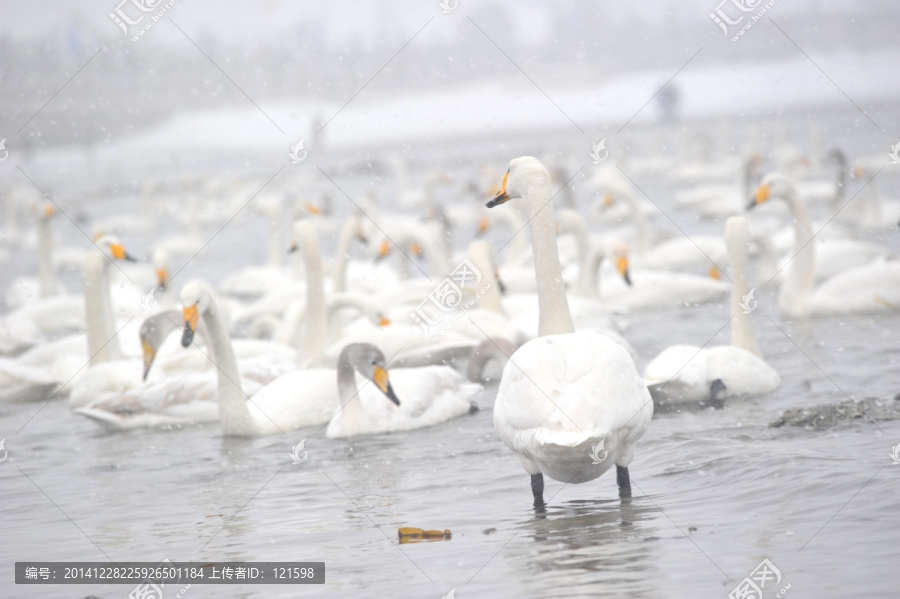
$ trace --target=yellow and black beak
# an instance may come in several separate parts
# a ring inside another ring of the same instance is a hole
[[[501,294],[505,294],[507,290],[506,286],[500,277],[499,271],[495,269],[495,278],[497,282],[498,286],[498,288]]]
[[[142,339],[141,342],[142,345],[143,361],[144,370],[142,379],[146,380],[156,355],[156,351],[146,340]]]
[[[632,286],[632,281],[630,277],[629,264],[628,258],[624,256],[619,256],[616,261],[616,267],[619,273],[627,285]]]
[[[770,197],[770,188],[768,184],[761,184],[757,189],[747,208],[748,210],[759,204],[766,202]]]
[[[199,317],[199,315],[196,304],[191,306],[183,308],[183,315],[185,323],[182,341],[182,346],[187,347],[192,343],[197,326]]]
[[[615,196],[610,193],[606,193],[603,198],[602,205],[603,209],[606,209],[612,206],[615,202]]]
[[[717,266],[714,265],[709,268],[709,277],[713,280],[721,280],[721,273]]]
[[[388,326],[391,324],[391,320],[386,317],[382,315],[382,316],[379,317],[378,327],[383,327]]]
[[[394,403],[398,406],[400,405],[400,401],[395,394],[390,384],[389,378],[387,370],[380,366],[376,365],[375,364],[373,380],[380,390]]]
[[[119,260],[123,260],[132,262],[136,262],[137,260],[128,254],[125,250],[122,244],[116,243],[110,244],[110,250],[114,259]]]
[[[156,272],[158,286],[161,291],[165,291],[167,289],[168,281],[168,270],[165,268],[157,268],[155,272]]]
[[[486,207],[491,208],[504,203],[510,200],[510,197],[507,192],[507,186],[509,174],[509,170],[504,177],[502,182],[501,187],[497,195],[493,199],[486,203]]]
[[[298,244],[295,242],[289,246],[288,251],[289,254],[295,253],[299,248]]]

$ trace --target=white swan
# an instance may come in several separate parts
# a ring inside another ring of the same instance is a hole
[[[255,208],[269,224],[269,231],[267,243],[267,260],[265,265],[255,265],[242,268],[225,278],[219,285],[220,292],[226,295],[247,299],[258,298],[271,288],[290,283],[290,279],[282,267],[282,263],[285,244],[283,240],[282,200],[280,195],[270,194],[257,198]]]
[[[55,214],[55,208],[51,202],[39,202],[34,205],[32,210],[35,218],[35,228],[38,259],[38,277],[18,277],[9,284],[6,290],[6,306],[8,310],[14,310],[44,298],[60,294],[60,288],[54,267],[54,257],[53,252],[55,241],[52,226],[52,219]]]
[[[730,216],[742,212],[751,191],[761,159],[759,154],[754,153],[743,158],[738,175],[739,179],[731,184],[705,184],[675,193],[675,205],[693,211],[702,216],[714,218]]]
[[[111,393],[123,392],[140,383],[141,378],[140,363],[135,360],[124,359],[119,339],[120,334],[117,328],[113,313],[109,279],[109,269],[114,260],[134,260],[125,251],[119,240],[111,236],[105,236],[96,241],[99,251],[91,251],[84,257],[83,272],[87,351],[90,361],[88,366],[71,385],[69,404],[72,408],[84,407]]]
[[[75,295],[56,295],[55,275],[53,271],[51,250],[52,236],[49,226],[51,211],[44,209],[38,221],[37,233],[38,237],[40,284],[23,283],[33,290],[24,292],[32,297],[22,299],[23,306],[9,312],[0,319],[0,355],[13,355],[43,343],[83,330],[85,326],[84,299]],[[120,243],[111,236],[97,241],[97,247],[106,252],[109,260],[117,259],[112,252],[119,250],[125,256]],[[14,301],[19,293],[12,293]],[[35,292],[44,297],[34,297]]]
[[[335,370],[326,368],[294,371],[278,378],[250,397],[243,389],[235,355],[227,331],[218,320],[216,302],[206,284],[191,282],[182,291],[183,316],[185,327],[182,345],[190,345],[200,318],[204,320],[217,369],[219,414],[223,434],[242,436],[268,435],[325,423],[341,408]],[[373,378],[376,387],[365,386],[358,401],[368,405],[376,388],[387,395],[391,390],[384,360],[366,366],[365,375]],[[408,381],[411,391],[421,387],[421,378]],[[427,407],[437,399],[425,394],[422,399]],[[414,369],[418,378],[424,369]],[[348,367],[347,363],[340,363],[339,369]],[[422,393],[429,394],[434,389],[424,389]]]
[[[854,218],[859,226],[866,230],[873,229],[877,230],[894,229],[900,220],[900,201],[894,199],[888,200],[882,197],[877,185],[877,180],[872,178],[879,169],[885,166],[883,157],[860,158],[853,170],[853,176],[857,179],[869,179],[868,186],[860,192],[861,197],[857,201],[858,205],[847,211],[847,217]]]
[[[757,343],[751,316],[742,303],[748,293],[747,270],[747,245],[749,238],[747,223],[745,217],[731,217],[726,222],[725,237],[728,247],[732,272],[731,311],[732,345],[701,348],[689,345],[674,345],[664,350],[646,366],[644,378],[656,403],[696,402],[710,398],[712,383],[718,379],[726,387],[718,394],[719,398],[760,395],[777,389],[780,384],[780,376],[763,359]]]
[[[392,370],[391,382],[388,378],[384,356],[378,348],[370,344],[350,344],[344,348],[338,360],[337,383],[342,408],[332,418],[326,431],[328,437],[337,438],[423,428],[455,418],[476,409],[470,398],[481,389],[480,385],[467,383],[458,372],[448,366],[428,366],[417,368]],[[380,398],[359,391],[355,376],[356,372],[369,379],[397,405],[392,406]]]
[[[209,287],[204,283],[192,282],[185,285],[181,294],[185,326],[182,343],[185,347],[191,344],[201,317],[207,330],[212,359],[216,365],[216,374],[219,418],[224,435],[248,436],[273,434],[326,422],[339,406],[335,393],[329,392],[334,386],[333,371],[323,369],[302,371],[300,381],[294,372],[281,377],[251,397],[243,387],[234,350],[226,328],[221,320],[218,305]],[[282,388],[282,383],[290,376],[290,384]]]
[[[499,195],[486,205],[493,207],[515,198],[522,198],[529,218],[539,298],[539,337],[526,343],[516,351],[504,369],[494,409],[494,425],[501,439],[519,458],[526,471],[531,475],[532,489],[536,505],[543,503],[543,473],[565,483],[579,483],[598,478],[615,464],[621,495],[631,494],[628,467],[632,459],[636,442],[645,432],[653,413],[652,400],[627,351],[602,333],[575,333],[567,302],[558,255],[549,175],[541,163],[533,157],[520,157],[511,161]]]
[[[630,270],[627,253],[627,247],[619,246],[614,248],[614,255],[619,273],[626,269],[630,275],[628,281],[614,276],[603,281],[602,298],[608,306],[636,311],[672,308],[721,301],[730,289],[727,283],[712,277],[678,272]]]
[[[788,316],[799,317],[860,313],[889,312],[900,310],[900,262],[895,258],[879,259],[867,265],[847,269],[831,277],[814,289],[816,250],[811,224],[805,203],[798,197],[794,185],[788,177],[780,173],[771,173],[765,177],[755,194],[750,207],[766,202],[771,198],[784,199],[788,204],[794,217],[795,255],[788,268],[788,275],[778,295],[779,309]]]
[[[217,377],[214,364],[206,353],[198,349],[190,353],[181,347],[171,349],[165,343],[174,331],[181,332],[182,310],[172,310],[151,315],[141,325],[140,338],[143,351],[144,381],[127,389],[120,389],[100,397],[87,406],[74,410],[80,414],[89,417],[108,428],[118,430],[218,421]],[[241,377],[248,393],[254,393],[273,380],[295,369],[295,352],[276,344],[251,340],[239,340],[234,347]],[[210,346],[204,322],[198,322],[197,333]]]

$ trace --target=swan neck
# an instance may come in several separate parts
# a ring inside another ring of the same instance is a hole
[[[650,250],[650,233],[645,216],[638,203],[636,197],[632,191],[624,195],[631,209],[637,233],[637,251],[638,255],[644,255]]]
[[[805,203],[793,192],[787,197],[794,221],[794,257],[791,264],[787,279],[780,293],[779,300],[782,306],[793,307],[806,301],[813,289],[815,260],[815,247],[810,219]]]
[[[565,291],[559,257],[552,198],[548,180],[538,182],[537,188],[530,189],[528,194],[523,194],[530,226],[533,250],[539,309],[539,336],[573,333],[574,328]]]
[[[738,231],[727,231],[726,242],[732,270],[731,310],[732,318],[731,328],[732,338],[732,345],[761,357],[762,355],[756,337],[752,314],[747,312],[742,304],[749,291],[748,274],[748,259],[746,225]]]
[[[462,287],[463,293],[463,305],[471,305],[506,316],[506,312],[503,306],[496,275],[496,271],[491,249],[486,243],[474,242],[470,247],[469,255],[473,266],[480,273],[481,279],[476,283]]]
[[[116,333],[109,287],[108,259],[98,251],[91,251],[85,256],[82,270],[84,286],[86,327],[86,333],[88,348],[88,353],[93,363],[104,362],[121,358],[121,353]]]
[[[211,349],[216,368],[219,400],[219,413],[223,434],[238,434],[249,431],[251,418],[246,399],[242,389],[240,375],[233,347],[227,330],[220,317],[221,313],[215,300],[210,297],[210,304],[202,315],[206,338]]]
[[[323,272],[319,242],[315,229],[311,227],[302,227],[300,242],[302,246],[306,275],[306,296],[305,333],[303,349],[307,359],[313,358],[319,354],[327,343],[327,319],[323,279]]]
[[[53,265],[53,259],[54,241],[50,218],[39,218],[38,223],[38,233],[37,237],[39,249],[38,260],[39,293],[41,297],[49,297],[57,294],[58,290],[55,272]]]
[[[577,288],[579,296],[595,299],[599,299],[600,295],[599,284],[599,269],[605,255],[599,247],[595,247],[584,253],[580,254]]]
[[[332,290],[336,293],[341,293],[345,291],[346,287],[346,269],[352,242],[359,229],[358,216],[350,216],[344,223],[342,227],[337,246],[333,268],[332,283]]]
[[[341,408],[339,413],[342,420],[353,422],[365,417],[365,412],[359,397],[359,390],[357,385],[354,366],[350,363],[349,356],[345,356],[338,362],[337,371],[337,376],[338,390],[341,404]]]
[[[283,263],[284,243],[281,219],[272,214],[269,221],[269,227],[268,252],[267,261],[268,265],[276,268],[281,267]]]

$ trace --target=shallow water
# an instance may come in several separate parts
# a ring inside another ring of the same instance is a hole
[[[349,440],[330,440],[312,430],[259,439],[222,439],[215,425],[108,434],[85,419],[72,417],[63,401],[51,401],[20,433],[7,439],[8,459],[0,467],[4,500],[0,512],[4,538],[0,578],[11,580],[14,560],[305,560],[326,562],[325,587],[191,587],[187,596],[282,597],[296,596],[439,597],[455,587],[457,597],[593,597],[724,596],[765,557],[776,565],[796,596],[888,596],[896,590],[900,577],[893,568],[899,524],[897,470],[887,454],[900,437],[900,421],[870,422],[861,418],[826,431],[767,427],[788,407],[845,400],[837,385],[853,397],[874,396],[893,402],[898,353],[886,331],[898,329],[898,319],[865,318],[821,322],[811,331],[794,335],[808,358],[765,318],[757,317],[760,340],[784,380],[781,389],[770,397],[728,402],[724,410],[657,414],[631,466],[634,498],[620,501],[612,475],[579,486],[547,481],[545,513],[532,509],[528,477],[492,430],[491,409],[495,387],[478,396],[481,412],[430,429]],[[640,355],[653,356],[660,328],[702,345],[724,320],[721,306],[644,316],[627,331]],[[130,587],[15,587],[4,582],[4,597],[122,597]],[[397,545],[398,526],[451,529],[450,541]],[[0,430],[16,430],[39,409],[39,404],[2,405]],[[293,466],[289,451],[304,437],[309,460]],[[842,347],[836,352],[827,341],[840,333]]]
[[[0,597],[126,597],[130,586],[16,586],[11,583],[15,560],[162,561],[325,561],[326,586],[192,586],[185,597],[441,597],[456,588],[455,597],[724,597],[766,557],[781,571],[782,579],[765,597],[790,584],[786,597],[884,597],[896,595],[900,574],[895,568],[900,529],[900,467],[892,466],[890,448],[900,441],[900,421],[853,420],[823,431],[769,427],[786,409],[870,397],[893,403],[898,387],[900,317],[856,317],[792,323],[778,315],[772,290],[761,290],[754,316],[760,343],[769,362],[782,375],[782,387],[771,396],[726,402],[725,409],[656,414],[630,468],[634,498],[619,500],[613,475],[577,486],[546,480],[544,512],[532,508],[528,476],[493,430],[491,410],[496,387],[488,388],[476,398],[482,411],[429,429],[348,440],[331,440],[315,429],[260,439],[222,439],[217,425],[109,433],[70,412],[65,402],[0,404],[0,436],[5,437],[8,457],[0,466]],[[724,304],[626,316],[626,336],[640,357],[638,368],[671,343],[728,343],[728,308]],[[265,224],[251,218],[223,231],[213,246],[241,254],[246,263],[263,261]],[[397,530],[401,525],[452,530],[450,541],[397,545]],[[231,265],[213,252],[192,264],[180,282],[197,275],[217,280]],[[678,222],[691,233],[720,233],[721,226],[679,215]],[[656,201],[672,195],[662,182],[647,181],[645,189]],[[291,446],[306,438],[307,462],[292,465]],[[4,266],[4,278],[34,268],[28,258]],[[369,185],[360,177],[345,181],[352,198]],[[84,209],[102,215],[113,199],[84,204]],[[491,150],[508,157],[522,144],[512,143]],[[73,244],[80,234],[61,226],[63,238]],[[897,248],[896,240],[884,233],[883,242]]]

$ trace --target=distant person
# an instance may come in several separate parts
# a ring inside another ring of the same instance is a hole
[[[657,96],[657,101],[660,113],[663,120],[672,121],[676,120],[678,110],[679,98],[680,94],[676,85],[670,82],[661,90]]]

